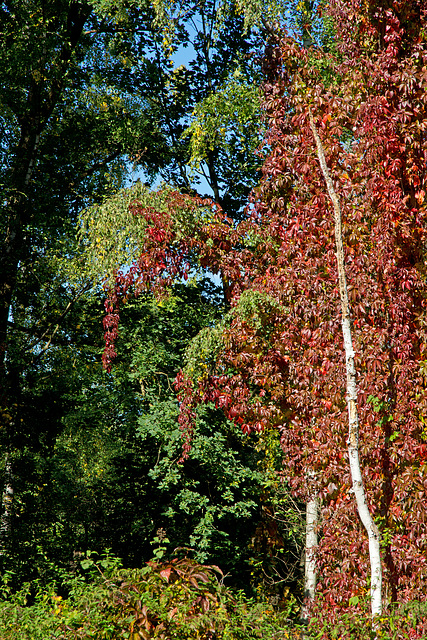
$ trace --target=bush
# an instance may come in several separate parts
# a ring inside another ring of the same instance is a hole
[[[248,599],[240,592],[234,594],[221,583],[222,572],[216,566],[204,566],[186,557],[165,562],[151,561],[142,569],[124,570],[116,559],[106,556],[95,562],[90,556],[81,562],[87,576],[65,576],[61,585],[37,590],[37,582],[28,584],[18,593],[0,602],[0,626],[3,640],[73,640],[91,638],[102,640],[150,640],[155,638],[161,640],[284,640],[292,637],[286,611],[278,615],[269,604]]]

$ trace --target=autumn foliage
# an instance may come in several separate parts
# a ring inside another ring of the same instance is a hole
[[[181,237],[174,221],[174,204],[163,216],[135,209],[137,215],[151,216],[147,244],[131,276],[118,276],[105,326],[114,328],[114,308],[132,283],[185,274],[192,260],[223,276],[231,308],[213,354],[200,355],[199,365],[182,372],[179,381],[183,428],[190,428],[196,404],[211,400],[247,432],[275,427],[281,430],[285,476],[296,495],[303,499],[315,490],[322,500],[320,542],[318,554],[319,584],[323,610],[330,618],[350,606],[349,599],[367,594],[368,558],[367,540],[355,508],[346,451],[347,423],[345,372],[332,210],[318,163],[307,113],[311,107],[342,209],[344,239],[358,377],[361,457],[370,509],[382,535],[385,604],[423,598],[427,588],[427,357],[426,312],[427,296],[425,254],[427,236],[426,135],[427,72],[426,9],[423,0],[360,2],[356,0],[333,0],[324,15],[336,32],[328,47],[304,49],[286,36],[267,54],[264,110],[268,125],[267,143],[271,149],[245,221],[236,228],[218,212]],[[419,625],[413,638],[426,637],[427,623]],[[209,206],[193,200],[193,207]]]

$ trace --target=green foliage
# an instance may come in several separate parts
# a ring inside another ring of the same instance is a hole
[[[146,417],[140,421],[140,436],[147,437],[146,433],[155,431],[159,445],[159,460],[150,473],[160,488],[170,494],[170,500],[164,504],[162,512],[164,525],[175,544],[180,541],[194,549],[195,557],[200,561],[212,560],[219,561],[235,574],[233,579],[240,583],[239,571],[248,573],[248,548],[250,533],[254,533],[257,517],[257,499],[263,488],[263,477],[256,467],[256,459],[236,427],[221,422],[221,417],[211,410],[206,409],[199,415],[189,458],[181,465],[175,464],[182,451],[182,437],[175,423],[146,424],[152,417]],[[216,425],[212,433],[212,423]]]
[[[152,560],[141,569],[125,570],[117,558],[108,553],[100,555],[89,552],[80,562],[81,570],[73,573],[63,573],[61,579],[44,587],[37,581],[25,584],[19,592],[12,594],[8,586],[7,575],[3,577],[2,592],[0,603],[0,626],[4,640],[30,640],[95,638],[102,640],[125,638],[150,640],[156,638],[180,640],[289,640],[300,637],[303,630],[289,621],[290,609],[286,608],[280,613],[264,600],[255,601],[247,598],[240,592],[232,592],[222,585],[222,572],[216,566],[202,565],[187,557],[178,557],[164,561]],[[379,640],[398,640],[421,636],[417,635],[425,621],[427,611],[425,603],[415,602],[393,606],[377,622],[376,632],[372,632],[367,600],[362,598],[352,597],[347,611],[336,611],[335,621],[328,621],[321,616],[321,601],[303,636],[310,640],[364,640],[373,637]]]
[[[133,261],[144,236],[144,226],[141,219],[133,215],[129,207],[136,199],[144,205],[151,192],[138,180],[133,186],[120,190],[103,203],[95,205],[82,211],[79,216],[79,229],[78,234],[84,253],[83,261],[81,255],[77,257],[78,261],[83,263],[79,271],[98,282],[102,282],[116,270],[127,266]],[[157,207],[161,207],[161,202],[156,202]],[[74,274],[71,266],[70,277]],[[154,200],[150,199],[148,203],[152,204]]]
[[[212,152],[219,147],[230,157],[234,157],[245,152],[248,156],[252,155],[254,163],[256,159],[255,152],[262,142],[263,130],[260,125],[261,117],[260,92],[257,86],[249,84],[238,68],[231,79],[214,93],[209,95],[197,104],[193,112],[193,119],[190,125],[183,135],[190,138],[190,166],[199,167],[201,162]]]
[[[256,465],[258,457],[238,427],[227,421],[212,407],[206,407],[199,412],[189,459],[182,464],[177,464],[182,454],[182,435],[177,421],[178,409],[173,381],[182,363],[186,345],[203,325],[216,322],[220,311],[215,289],[207,280],[174,287],[167,300],[157,302],[148,296],[129,303],[124,310],[122,337],[118,344],[117,373],[124,366],[138,391],[140,407],[136,430],[142,451],[147,448],[156,452],[149,474],[151,480],[161,493],[156,520],[157,527],[164,527],[170,540],[169,548],[183,545],[194,549],[195,558],[199,561],[215,561],[233,573],[233,581],[243,583],[241,572],[248,574],[249,542],[258,517],[257,497],[263,490],[263,478]]]
[[[44,340],[34,346],[34,361],[21,378],[19,422],[12,440],[12,458],[14,478],[13,526],[1,568],[15,571],[14,585],[37,576],[46,581],[55,575],[58,567],[68,566],[74,554],[90,546],[98,550],[112,545],[122,554],[126,545],[131,552],[138,547],[129,543],[136,520],[129,514],[139,511],[146,513],[149,527],[150,509],[145,511],[146,493],[155,501],[157,493],[145,475],[148,470],[147,457],[135,448],[129,435],[130,424],[126,422],[136,410],[132,389],[119,381],[117,385],[105,374],[99,361],[102,348],[102,305],[99,299],[87,293],[76,302],[52,337],[53,327],[46,333],[45,340],[51,343],[46,351]],[[67,290],[56,289],[56,283],[52,281],[52,289],[46,288],[35,302],[49,304],[49,314],[53,313],[69,295]],[[14,318],[22,327],[22,345],[26,346],[30,338],[24,331],[24,320],[31,329],[32,314],[29,307],[24,307],[27,316],[20,317],[15,309]],[[139,535],[144,537],[142,522]],[[41,332],[50,328],[42,325]]]
[[[220,28],[225,17],[234,16],[244,16],[244,21],[243,28],[246,31],[254,27],[261,27],[267,24],[271,24],[282,19],[289,9],[289,3],[284,0],[273,0],[266,2],[263,0],[236,0],[224,0],[222,3],[214,4],[216,11],[216,28]],[[152,0],[152,4],[154,8],[156,17],[156,24],[164,29],[165,37],[174,33],[174,28],[179,21],[185,19],[190,11],[196,6],[203,6],[204,3],[198,2],[185,3],[174,0],[167,2],[163,0]]]
[[[187,377],[196,382],[205,379],[210,372],[216,361],[216,356],[224,344],[224,338],[223,334],[224,328],[230,320],[229,314],[228,314],[218,323],[211,327],[206,327],[199,332],[193,339],[188,346],[186,351],[184,372]]]
[[[252,540],[251,577],[258,593],[267,594],[275,601],[290,603],[299,599],[302,590],[301,571],[301,561],[304,551],[305,529],[305,507],[293,498],[283,477],[283,454],[280,441],[280,434],[275,427],[264,431],[256,436],[255,449],[262,454],[257,462],[257,467],[263,478],[263,491],[260,497],[262,512],[262,517],[257,524],[256,533]]]
[[[271,504],[286,499],[277,481],[268,481],[261,462],[266,454],[264,445],[254,450],[254,441],[242,435],[241,430],[212,406],[199,409],[190,458],[180,465],[183,437],[177,423],[178,405],[173,384],[189,341],[206,325],[217,326],[222,310],[222,294],[209,280],[191,280],[170,289],[168,297],[159,301],[149,294],[128,301],[123,310],[123,321],[117,345],[118,356],[111,374],[104,372],[99,361],[103,345],[101,323],[103,310],[100,298],[92,292],[82,294],[58,328],[49,345],[22,379],[22,427],[15,435],[13,461],[15,493],[13,527],[1,568],[14,572],[9,581],[14,590],[26,581],[39,577],[41,586],[54,578],[89,548],[100,552],[109,546],[129,566],[137,566],[154,553],[150,542],[162,528],[167,536],[157,548],[165,555],[178,546],[192,547],[195,560],[220,564],[228,575],[227,582],[250,592],[262,583],[264,574],[275,575],[276,560],[271,555],[268,541],[274,513],[284,515],[280,507]],[[62,274],[48,270],[45,276],[53,279],[28,306],[23,304],[15,310],[16,321],[31,328],[32,310],[38,313],[38,305],[61,309],[69,291],[60,287]],[[294,561],[295,545],[279,521],[275,555],[280,565],[280,589],[295,583]],[[44,339],[48,340],[56,325],[52,326]],[[284,550],[278,553],[280,535]],[[22,340],[29,337],[22,331]]]
[[[278,615],[267,602],[256,603],[245,598],[241,593],[233,594],[217,581],[222,572],[215,566],[203,566],[186,557],[164,562],[151,561],[143,569],[123,570],[116,558],[106,555],[96,562],[90,555],[80,563],[88,575],[87,581],[80,575],[64,575],[60,587],[64,596],[58,595],[58,585],[53,584],[45,589],[37,588],[37,583],[25,585],[20,592],[0,602],[0,624],[4,640],[30,640],[94,638],[105,640],[127,638],[147,640],[157,638],[183,640],[244,640],[269,639],[280,640],[290,637],[286,624],[286,612]]]
[[[159,28],[151,34],[151,45],[147,41],[144,52],[148,59],[141,60],[140,52],[135,52],[132,64],[136,84],[147,109],[147,114],[156,122],[165,145],[164,151],[155,168],[144,163],[147,151],[142,150],[138,156],[150,181],[161,179],[183,192],[206,194],[206,181],[215,199],[230,216],[235,216],[244,205],[251,187],[255,186],[261,161],[254,151],[261,141],[262,129],[258,92],[257,88],[261,82],[259,41],[252,32],[243,35],[243,17],[236,14],[232,3],[219,4],[211,0],[201,3],[155,3]],[[185,63],[177,65],[175,55],[185,55]],[[214,108],[219,121],[216,126],[212,115]],[[197,123],[207,130],[201,134]]]
[[[261,584],[262,576],[250,577],[256,562],[270,581],[285,584],[295,583],[299,574],[301,526],[287,529],[293,518],[301,524],[299,509],[290,499],[287,488],[277,478],[281,457],[280,448],[272,433],[269,441],[257,442],[243,435],[239,426],[228,420],[213,405],[201,407],[198,412],[188,459],[180,465],[183,441],[177,420],[178,410],[173,381],[186,356],[187,368],[192,360],[185,349],[190,341],[196,369],[203,374],[207,370],[202,366],[213,349],[209,336],[218,327],[221,308],[218,292],[207,280],[174,287],[166,300],[158,302],[149,296],[143,296],[125,305],[121,333],[117,346],[119,355],[112,373],[119,376],[127,375],[134,385],[140,402],[136,430],[141,450],[156,451],[149,474],[150,479],[160,492],[154,526],[164,528],[170,542],[168,548],[182,545],[193,548],[195,560],[218,563],[231,574],[229,581],[239,585]],[[277,532],[273,560],[268,545],[269,529]],[[267,474],[263,464],[267,451],[271,463]],[[204,346],[203,337],[206,333],[210,344]]]
[[[268,320],[274,312],[280,312],[282,308],[273,297],[264,292],[248,290],[242,293],[238,301],[232,309],[223,315],[219,321],[204,328],[189,342],[185,354],[185,366],[183,370],[186,376],[197,383],[206,379],[208,375],[214,372],[216,363],[221,350],[226,349],[228,344],[227,331],[234,318],[244,322],[254,329],[257,333],[261,337],[267,342],[269,333],[274,330],[274,324]]]
[[[268,321],[273,313],[282,311],[282,307],[280,303],[267,293],[263,291],[247,290],[242,293],[238,302],[231,312],[233,316],[237,317],[247,323],[257,331],[268,335]]]

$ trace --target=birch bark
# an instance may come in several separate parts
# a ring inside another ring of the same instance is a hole
[[[308,623],[310,615],[310,608],[314,600],[317,580],[316,557],[315,558],[318,542],[317,532],[318,520],[318,499],[316,495],[311,496],[306,505],[306,535],[305,558],[305,580],[304,595],[305,603],[302,609],[301,618],[302,622]]]
[[[369,543],[370,566],[371,572],[371,612],[373,618],[382,614],[382,573],[380,547],[380,533],[369,511],[361,470],[359,455],[359,422],[357,408],[357,394],[356,375],[350,317],[350,311],[347,286],[342,235],[342,219],[340,206],[326,162],[324,151],[311,111],[309,108],[310,125],[316,144],[318,161],[325,181],[334,212],[336,252],[342,313],[342,326],[346,363],[347,393],[347,402],[349,421],[348,451],[352,482],[352,487],[356,500],[359,516],[367,532]]]

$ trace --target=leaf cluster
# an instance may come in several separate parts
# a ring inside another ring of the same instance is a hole
[[[356,596],[350,597],[347,606],[338,606],[329,618],[325,619],[321,608],[322,596],[319,593],[319,601],[316,606],[308,628],[309,636],[316,640],[325,640],[342,638],[342,640],[363,640],[367,638],[386,640],[409,639],[409,638],[422,639],[426,632],[426,610],[425,603],[421,601],[412,601],[405,603],[394,603],[389,605],[387,609],[376,622],[375,630],[371,630],[371,622],[369,612],[369,602],[367,598]]]

